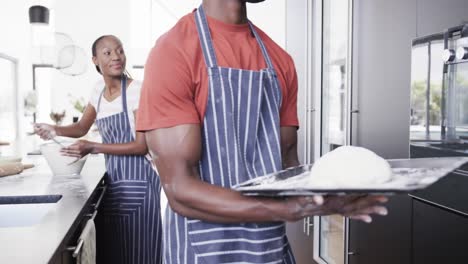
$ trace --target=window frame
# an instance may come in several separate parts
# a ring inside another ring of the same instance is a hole
[[[0,59],[3,59],[8,61],[12,63],[12,67],[13,67],[12,71],[13,75],[12,77],[13,83],[14,93],[13,91],[14,101],[14,107],[13,105],[14,116],[15,138],[18,138],[20,134],[19,127],[19,105],[18,101],[19,97],[18,73],[18,59],[15,58],[4,53],[0,53]]]

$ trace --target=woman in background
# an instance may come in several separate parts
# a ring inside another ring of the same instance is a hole
[[[141,82],[129,78],[125,71],[126,58],[121,41],[117,37],[110,35],[98,37],[92,46],[92,59],[98,72],[103,76],[104,86],[99,85],[94,89],[89,103],[81,119],[76,123],[66,126],[54,126],[46,124],[38,124],[34,126],[36,133],[44,139],[49,139],[55,136],[80,137],[85,136],[95,121],[102,139],[102,143],[80,140],[68,147],[62,149],[63,154],[80,158],[90,153],[105,153],[107,173],[105,179],[108,186],[100,213],[96,219],[97,231],[97,257],[98,263],[161,263],[161,250],[160,181],[149,160],[145,158],[147,150],[144,134],[135,130],[135,123],[140,94]]]

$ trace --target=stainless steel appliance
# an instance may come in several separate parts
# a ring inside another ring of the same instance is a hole
[[[411,145],[410,147],[411,157],[468,156],[468,24],[457,26],[443,32],[413,40],[412,57],[411,115],[410,136]]]

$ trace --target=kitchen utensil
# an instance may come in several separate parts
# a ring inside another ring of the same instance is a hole
[[[62,146],[58,144],[54,142],[51,142],[40,145],[40,149],[46,160],[54,175],[71,175],[80,173],[86,161],[87,157],[84,157],[78,160],[74,157],[64,156],[60,151]],[[71,144],[70,142],[60,142],[63,146],[67,146]]]
[[[309,174],[313,165],[311,164],[295,167],[256,178],[234,186],[233,189],[241,192],[245,195],[252,196],[297,196],[321,194],[332,194],[339,195],[352,193],[373,194],[385,194],[404,193],[420,189],[424,189],[463,165],[468,162],[468,158],[464,157],[449,157],[445,158],[430,158],[387,160],[392,167],[393,175],[390,181],[380,184],[368,185],[357,188],[349,188],[345,186],[322,186],[314,185],[313,176]]]
[[[51,131],[50,132],[50,140],[54,141],[56,143],[62,147],[65,147],[65,145],[64,145],[58,140],[57,140],[55,131],[53,130]],[[27,134],[29,135],[33,135],[37,133],[34,130],[33,132],[28,132]]]
[[[0,177],[6,176],[19,174],[20,173],[24,171],[22,170],[28,169],[34,167],[34,165],[32,164],[23,164],[19,162],[13,162],[15,163],[10,163],[0,164]]]
[[[80,47],[76,45],[68,45],[63,47],[59,53],[59,61],[63,62],[63,64],[69,64],[69,67],[64,67],[59,69],[62,73],[73,76],[76,76],[82,74],[86,71],[88,62],[88,57],[85,51]]]
[[[70,45],[74,43],[72,39],[69,35],[62,32],[54,32],[48,33],[43,35],[44,43],[40,47],[40,55],[41,63],[46,64],[50,64],[54,67],[58,69],[66,68],[70,66],[72,62],[67,61],[59,60],[59,54],[63,47]]]
[[[63,148],[66,146],[64,145],[59,141],[55,138],[57,137],[53,137],[50,139],[59,145]]]

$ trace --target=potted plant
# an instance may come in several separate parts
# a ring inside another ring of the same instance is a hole
[[[73,105],[74,109],[78,111],[81,114],[83,114],[85,110],[86,106],[86,102],[84,98],[82,97],[77,98],[69,94],[71,104]],[[73,121],[74,123],[78,121],[79,119],[79,117],[77,116],[73,116]]]

